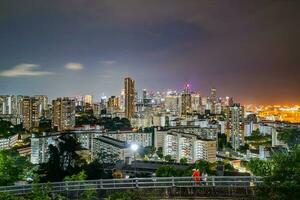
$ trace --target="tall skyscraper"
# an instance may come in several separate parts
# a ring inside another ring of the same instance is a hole
[[[198,113],[200,112],[201,104],[201,98],[200,94],[195,93],[191,95],[191,110],[194,111],[198,112]]]
[[[75,100],[70,99],[67,97],[63,97],[65,98],[58,98],[52,102],[53,107],[53,111],[52,126],[54,128],[58,130],[56,131],[61,131],[68,130],[72,129],[75,125]]]
[[[218,101],[218,100],[216,92],[216,88],[212,87],[214,88],[211,88],[210,100],[211,106],[211,113],[216,114],[216,105]]]
[[[124,81],[125,87],[125,117],[127,118],[131,118],[133,116],[134,112],[134,108],[135,92],[135,81],[129,77],[126,77]]]
[[[214,88],[211,88],[211,91],[210,98],[213,103],[216,103],[217,101],[217,99],[216,88],[212,87]]]
[[[191,94],[189,90],[190,88],[189,84],[188,83],[185,87],[185,88],[181,96],[181,115],[184,116],[191,112]]]
[[[35,128],[38,128],[39,126],[40,117],[42,116],[42,112],[40,112],[40,106],[41,104],[38,98],[26,96],[23,99],[22,108],[23,106],[23,126],[25,129],[30,131],[31,130]]]
[[[239,104],[234,104],[232,105],[234,106],[230,107],[231,117],[231,141],[232,147],[236,150],[238,149],[240,145],[244,143],[244,107]]]

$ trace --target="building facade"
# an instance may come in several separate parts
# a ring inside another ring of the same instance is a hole
[[[69,130],[73,129],[75,125],[75,101],[67,97],[63,97],[65,98],[58,98],[52,102],[53,109],[52,118],[52,127],[58,131],[62,131]]]
[[[129,119],[132,117],[135,111],[134,108],[135,110],[134,100],[135,102],[135,81],[129,77],[126,77],[124,81],[125,89],[125,117]]]

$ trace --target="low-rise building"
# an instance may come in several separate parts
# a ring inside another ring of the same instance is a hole
[[[118,140],[113,138],[104,136],[99,136],[101,137],[93,138],[92,152],[92,160],[97,158],[100,153],[104,153],[110,155],[114,155],[118,156],[118,159],[121,160],[128,161],[133,156],[133,152],[131,151],[129,145],[128,146],[127,142]],[[102,159],[104,159],[103,161],[108,163],[112,161],[110,160],[105,160],[105,158]],[[107,158],[110,159],[111,159],[111,157]]]

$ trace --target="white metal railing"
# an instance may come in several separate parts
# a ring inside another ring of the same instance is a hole
[[[53,192],[59,192],[78,191],[95,189],[96,190],[108,190],[140,188],[159,188],[182,187],[250,187],[259,185],[262,181],[262,177],[252,176],[210,176],[206,177],[201,177],[200,181],[195,180],[193,177],[163,177],[141,178],[117,179],[101,179],[97,180],[75,181],[55,182],[49,183],[27,184],[15,186],[0,186],[0,192],[5,192],[17,194],[24,194],[30,192],[35,189],[43,189],[47,187]]]

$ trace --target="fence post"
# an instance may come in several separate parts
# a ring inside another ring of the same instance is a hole
[[[212,185],[215,186],[215,176],[212,176]]]
[[[100,181],[100,189],[103,189],[103,182],[101,178]]]
[[[172,179],[172,187],[175,187],[175,181],[173,176]]]
[[[139,179],[135,178],[135,182],[136,188],[140,187],[138,185],[138,180]]]

